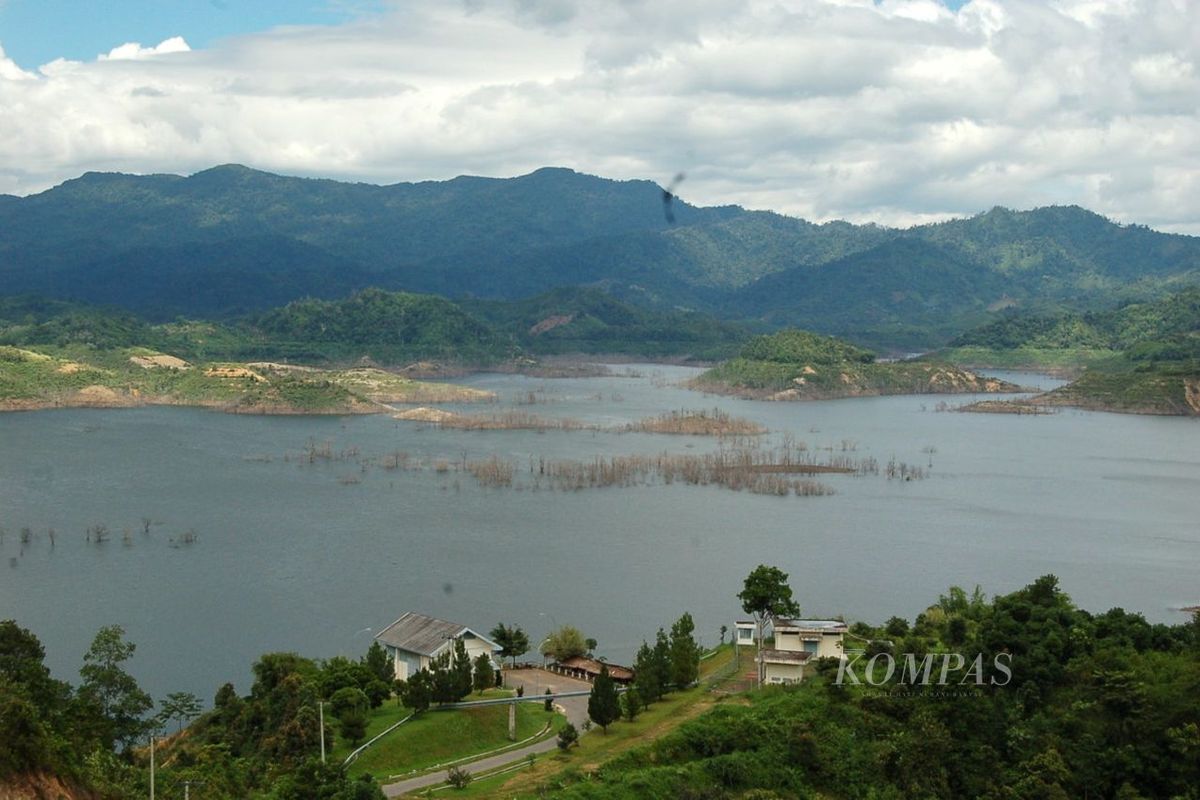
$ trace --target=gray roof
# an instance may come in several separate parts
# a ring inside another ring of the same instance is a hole
[[[774,628],[793,628],[808,631],[819,631],[833,633],[848,631],[847,623],[837,620],[797,619],[778,619],[774,621]]]
[[[762,658],[764,662],[769,663],[792,664],[805,664],[811,659],[812,654],[806,651],[793,651],[769,649],[762,650]]]
[[[408,612],[376,635],[375,639],[385,645],[431,657],[435,655],[453,639],[468,634],[489,644],[494,651],[500,651],[500,646],[464,625],[412,612]]]

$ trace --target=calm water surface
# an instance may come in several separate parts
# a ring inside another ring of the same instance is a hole
[[[242,417],[190,409],[76,410],[0,415],[0,618],[14,617],[44,640],[55,673],[74,681],[83,652],[99,626],[120,622],[139,647],[130,668],[156,697],[181,689],[209,698],[226,679],[248,690],[250,664],[263,651],[292,650],[314,656],[362,653],[376,631],[408,609],[450,618],[486,631],[499,621],[520,623],[537,643],[554,624],[577,624],[614,661],[628,661],[640,641],[688,610],[708,644],[740,613],[735,596],[747,571],[764,561],[786,569],[805,613],[879,621],[896,614],[912,617],[954,584],[1006,593],[1052,571],[1078,603],[1094,611],[1122,605],[1155,621],[1182,622],[1179,606],[1200,602],[1200,424],[1193,420],[1066,411],[1046,418],[935,412],[937,398],[900,396],[785,405],[709,397],[676,386],[692,370],[642,365],[635,376],[558,380],[480,374],[462,382],[498,392],[503,408],[534,391],[538,403],[523,410],[616,425],[672,409],[721,408],[809,444],[885,463],[892,457],[930,469],[925,481],[833,476],[834,496],[781,498],[678,484],[563,492],[480,488],[468,474],[362,469],[352,461],[308,465],[295,458],[310,440],[376,457],[400,450],[422,460],[503,456],[527,466],[531,457],[588,459],[596,455],[703,452],[718,445],[708,439],[583,431],[449,431],[380,416],[344,418]],[[100,545],[84,540],[87,527],[106,524],[112,537]],[[140,531],[143,516],[156,521],[148,537]],[[32,528],[32,542],[21,544],[20,528]],[[196,532],[195,544],[180,543],[187,530]],[[1020,375],[1026,385],[1049,379]]]

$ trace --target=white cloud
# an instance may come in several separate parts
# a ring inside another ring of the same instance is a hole
[[[973,0],[954,13],[935,0],[620,0],[473,0],[469,3],[409,0],[380,15],[332,27],[291,27],[222,41],[209,49],[190,51],[181,37],[150,47],[125,44],[93,62],[55,61],[30,74],[0,54],[0,191],[31,193],[89,169],[187,172],[231,160],[283,172],[382,182],[447,178],[462,173],[514,175],[551,163],[602,175],[666,180],[681,169],[688,173],[683,197],[697,203],[738,203],[821,219],[837,218],[899,224],[973,213],[999,203],[1024,208],[1051,203],[1077,203],[1125,221],[1200,234],[1200,86],[1195,63],[1200,47],[1200,5],[1180,0]]]
[[[106,55],[99,55],[97,60],[139,60],[172,53],[190,52],[191,49],[183,37],[177,36],[163,41],[155,47],[143,48],[140,43],[135,42],[123,44],[113,49]]]

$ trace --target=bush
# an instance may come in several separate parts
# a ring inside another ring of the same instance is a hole
[[[557,738],[557,747],[564,752],[577,743],[579,736],[578,730],[569,721],[559,730]]]
[[[447,772],[447,783],[458,790],[465,789],[473,779],[471,773],[457,766],[451,766]]]

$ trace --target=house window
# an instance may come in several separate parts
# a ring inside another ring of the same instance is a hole
[[[818,651],[819,647],[819,641],[804,641],[803,644],[804,651],[815,655]]]

